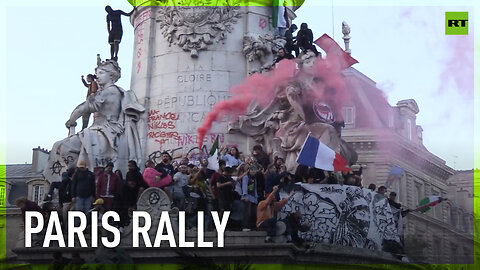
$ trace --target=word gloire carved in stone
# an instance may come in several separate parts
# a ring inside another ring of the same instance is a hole
[[[153,245],[149,236],[149,232],[152,226],[152,220],[150,214],[144,211],[134,211],[132,218],[132,247],[139,247],[140,237],[141,236],[146,247],[160,247],[161,241],[168,241],[170,247],[195,247],[195,242],[187,242],[185,233],[186,229],[186,223],[185,212],[180,211],[178,217],[178,242],[176,241],[170,218],[168,211],[162,211],[160,217]],[[87,227],[87,217],[83,212],[77,211],[70,211],[68,217],[68,245],[66,245],[59,217],[57,212],[52,212],[48,221],[43,243],[43,247],[49,247],[51,242],[57,242],[59,247],[75,247],[75,236],[77,237],[81,247],[88,247],[84,232]],[[119,229],[109,224],[111,219],[116,222],[121,221],[117,212],[111,211],[104,213],[101,219],[101,226],[114,237],[101,237],[102,245],[108,248],[112,248],[117,247],[120,243],[121,237]],[[42,233],[44,226],[44,217],[41,213],[32,211],[25,211],[25,247],[32,247],[32,235]],[[221,221],[217,211],[212,211],[211,213],[217,233],[217,247],[224,247],[224,234],[230,212],[224,211]],[[214,243],[205,241],[204,234],[204,212],[199,211],[197,221],[197,247],[213,247]],[[90,247],[98,247],[98,212],[92,210],[91,215],[91,240]],[[31,221],[36,218],[36,222]],[[79,222],[75,223],[79,218]]]

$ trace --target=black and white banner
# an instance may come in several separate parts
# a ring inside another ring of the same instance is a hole
[[[282,209],[279,213],[279,218],[285,218],[289,213],[298,212],[302,213],[302,223],[308,223],[312,226],[309,231],[299,233],[301,238],[307,241],[326,244],[349,246],[381,251],[383,240],[391,240],[400,242],[397,226],[388,201],[385,196],[364,188],[343,185],[301,184],[305,193],[297,192]],[[281,197],[287,195],[282,193]]]

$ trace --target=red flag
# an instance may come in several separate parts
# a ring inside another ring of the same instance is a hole
[[[357,60],[350,56],[350,54],[346,53],[333,39],[326,34],[323,34],[321,37],[314,41],[315,45],[316,44],[326,52],[327,56],[331,56],[336,57],[344,61],[340,61],[341,67],[343,69],[345,69],[349,67],[358,62]]]

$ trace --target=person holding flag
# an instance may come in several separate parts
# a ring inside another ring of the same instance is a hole
[[[208,162],[207,169],[211,170],[212,171],[218,171],[220,166],[219,165],[219,161],[218,157],[219,151],[219,139],[218,134],[213,144],[209,153],[209,156],[207,160]]]

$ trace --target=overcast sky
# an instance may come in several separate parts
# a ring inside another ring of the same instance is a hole
[[[359,61],[354,67],[375,81],[385,93],[391,105],[395,105],[399,100],[412,98],[416,100],[420,109],[416,122],[423,127],[424,145],[434,154],[447,161],[448,165],[457,169],[471,169],[474,165],[474,104],[478,104],[478,94],[474,103],[473,80],[474,16],[473,1],[453,1],[457,6],[448,6],[448,1],[428,1],[430,6],[414,6],[419,1],[402,1],[403,6],[395,6],[399,1],[332,1],[307,0],[305,5],[297,11],[296,24],[307,22],[317,38],[326,33],[333,37],[343,47],[341,28],[342,21],[346,21],[351,27],[351,54]],[[109,57],[104,7],[107,3],[115,9],[132,10],[126,0],[40,1],[18,1],[9,0],[0,2],[0,34],[3,38],[0,44],[0,98],[0,151],[6,149],[6,159],[0,155],[0,164],[31,162],[31,149],[38,146],[51,149],[53,143],[67,136],[67,130],[64,125],[73,109],[84,100],[86,91],[80,80],[80,75],[92,73],[96,65],[96,54],[100,53],[104,58]],[[133,30],[126,17],[123,17],[124,35],[120,48],[119,63],[122,68],[122,77],[117,84],[129,89],[133,46]],[[445,36],[444,31],[444,11],[469,11],[469,36]]]

